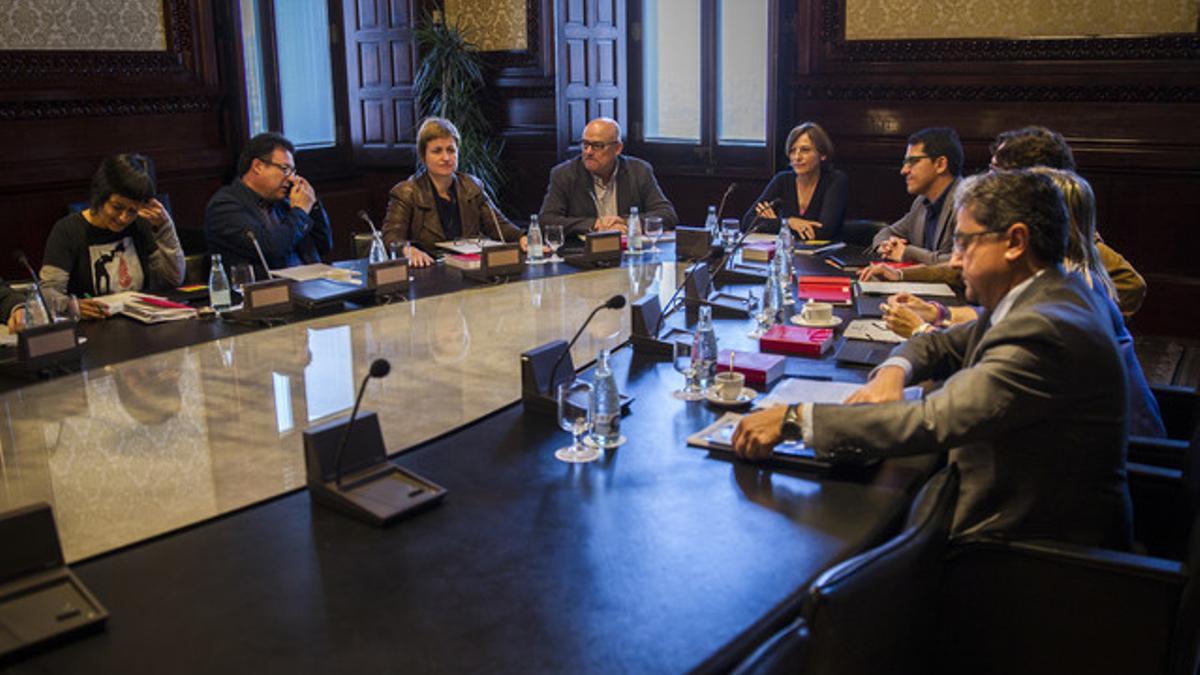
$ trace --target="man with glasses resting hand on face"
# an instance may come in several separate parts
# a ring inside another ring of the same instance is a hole
[[[915,197],[908,213],[893,224],[879,231],[874,238],[873,245],[879,256],[886,260],[931,264],[949,259],[953,221],[950,205],[960,182],[964,155],[957,133],[951,128],[927,128],[910,135],[900,170],[905,179],[907,192]]]
[[[779,441],[802,439],[821,458],[891,457],[947,451],[962,473],[962,489],[952,528],[954,535],[988,532],[1013,538],[1057,540],[1127,550],[1131,544],[1131,509],[1125,471],[1127,419],[1126,378],[1106,300],[1075,273],[1066,273],[1061,265],[1066,246],[1068,215],[1061,193],[1050,178],[1027,170],[979,175],[964,180],[953,204],[957,220],[951,264],[962,269],[968,300],[986,310],[977,320],[915,337],[896,348],[865,385],[848,398],[845,405],[778,406],[744,417],[732,438],[737,454],[751,460],[766,458]],[[944,383],[920,401],[902,400],[905,383],[944,379]]]
[[[204,226],[207,247],[210,254],[221,254],[226,267],[245,262],[254,265],[259,281],[268,278],[267,271],[262,269],[258,254],[245,232],[253,233],[270,268],[279,269],[307,263],[316,263],[332,249],[332,233],[329,220],[311,184],[296,172],[293,144],[280,134],[269,132],[254,136],[241,151],[237,168],[238,178],[215,193],[206,207]]]
[[[642,218],[653,216],[661,217],[664,227],[672,228],[678,220],[674,207],[661,191],[650,164],[637,158],[622,155],[621,128],[615,120],[601,117],[588,122],[583,133],[580,156],[560,163],[551,170],[548,187],[539,214],[541,225],[561,225],[565,234],[583,234],[594,231],[626,231],[626,219],[631,207],[638,207]]]

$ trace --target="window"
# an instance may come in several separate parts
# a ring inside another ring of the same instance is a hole
[[[770,22],[775,3],[768,0],[641,0],[641,28],[633,33],[640,38],[631,49],[634,63],[631,71],[635,92],[640,93],[640,111],[635,98],[632,114],[633,129],[639,152],[678,168],[703,168],[710,173],[716,165],[765,166],[771,162],[770,141],[773,69],[768,55],[771,48]]]
[[[298,151],[336,147],[339,142],[339,92],[344,86],[343,78],[335,78],[335,69],[343,66],[332,39],[338,24],[336,12],[330,13],[329,0],[239,0],[237,11],[240,26],[242,75],[245,86],[245,119],[247,136],[274,129],[280,131],[296,145]]]

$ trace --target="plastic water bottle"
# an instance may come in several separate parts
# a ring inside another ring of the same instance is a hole
[[[593,378],[593,395],[591,401],[591,409],[593,424],[591,435],[594,443],[601,447],[614,447],[619,443],[620,433],[620,399],[614,375],[609,365],[609,350],[601,350],[597,358],[597,363]]]
[[[544,253],[543,249],[544,241],[537,214],[530,215],[530,222],[527,233],[527,262],[530,264],[541,264],[544,260]]]
[[[721,238],[721,233],[717,216],[717,207],[714,205],[709,205],[705,224],[705,228],[708,232],[710,236],[710,241],[713,245],[719,243]]]
[[[25,326],[30,328],[49,324],[52,321],[49,309],[43,301],[37,287],[33,285],[31,285],[26,295],[24,306],[25,310],[24,321]]]
[[[699,321],[694,338],[693,347],[693,365],[696,370],[698,380],[701,386],[706,388],[715,383],[715,377],[717,366],[718,345],[712,320],[711,307],[707,306],[701,306],[699,312]]]
[[[644,245],[641,221],[638,207],[632,206],[626,222],[627,226],[627,238],[628,248],[631,253],[638,253],[642,252]]]
[[[385,262],[389,260],[387,248],[384,243],[381,233],[376,232],[373,235],[368,257],[369,264],[373,264]]]
[[[209,281],[209,288],[210,302],[212,309],[218,312],[228,310],[232,304],[230,283],[223,266],[220,254],[213,254],[212,257]]]
[[[792,273],[792,247],[793,241],[790,228],[784,224],[781,228],[776,240],[775,260],[778,261],[778,267],[774,268],[780,284],[782,305],[793,305],[795,300],[790,288]]]
[[[777,252],[770,264],[767,283],[771,288],[771,292],[776,304],[774,306],[776,311],[775,322],[783,320],[784,309],[786,305],[794,304],[794,300],[789,303],[788,280],[784,258]]]

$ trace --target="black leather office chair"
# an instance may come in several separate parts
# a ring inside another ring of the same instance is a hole
[[[1193,432],[1188,442],[1163,439],[1131,438],[1127,469],[1134,514],[1134,536],[1149,554],[1181,561],[1187,555],[1188,539],[1194,528],[1200,528],[1200,425]]]
[[[185,256],[185,270],[184,285],[201,284],[207,284],[209,279],[209,273],[211,265],[211,257],[206,254],[191,254]]]
[[[1194,570],[1200,556],[1200,537],[1194,536],[1188,563],[1055,542],[1016,542],[982,538],[955,541],[945,563],[939,634],[939,668],[942,673],[1011,674],[1088,673],[1092,675],[1140,673],[1178,675],[1196,673],[1200,597]]]
[[[842,238],[846,243],[861,246],[870,246],[875,235],[889,224],[882,221],[872,220],[848,220],[843,223]]]
[[[882,545],[845,561],[826,571],[813,583],[802,606],[800,618],[765,643],[733,671],[738,674],[797,673],[923,673],[929,670],[928,654],[936,626],[937,591],[944,552],[958,494],[959,478],[956,465],[950,465],[931,478],[917,495],[902,532]]]

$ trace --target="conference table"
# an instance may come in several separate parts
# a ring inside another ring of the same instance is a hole
[[[885,539],[901,524],[914,492],[935,469],[936,456],[884,461],[872,470],[823,474],[729,461],[686,445],[686,438],[723,414],[709,403],[679,401],[670,394],[683,383],[670,361],[635,353],[628,345],[630,311],[600,311],[571,352],[576,364],[589,364],[600,349],[611,349],[618,384],[635,401],[620,427],[628,442],[591,464],[566,464],[553,456],[570,438],[551,417],[525,410],[520,400],[519,354],[551,340],[569,339],[592,309],[617,292],[632,299],[656,292],[664,303],[684,274],[666,246],[662,255],[628,260],[619,268],[580,272],[555,263],[503,285],[469,285],[443,266],[416,271],[407,299],[264,329],[194,321],[148,328],[121,318],[88,325],[89,349],[83,372],[0,393],[0,511],[41,500],[52,503],[66,559],[111,615],[104,630],[9,664],[11,673],[142,672],[720,672],[738,661],[796,612],[806,585],[828,567]],[[387,447],[399,464],[448,489],[444,503],[385,528],[372,527],[315,504],[304,489],[303,430],[348,413],[360,381],[377,357],[391,361],[391,375],[368,383],[362,409],[378,413]],[[867,374],[825,358],[788,358],[789,374],[861,382]],[[716,319],[721,348],[755,350],[747,319]],[[683,328],[688,319],[679,311],[667,323]]]

